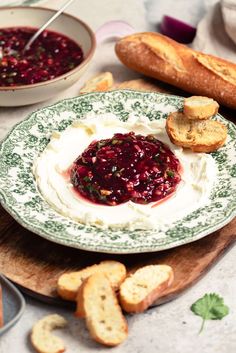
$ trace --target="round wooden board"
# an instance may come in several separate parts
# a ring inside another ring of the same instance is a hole
[[[50,242],[34,234],[23,228],[9,215],[0,207],[0,271],[11,280],[21,287],[26,293],[41,300],[51,303],[60,303],[64,305],[67,304],[58,298],[56,291],[56,285],[58,277],[65,271],[73,271],[104,260],[109,259],[117,260],[123,262],[127,267],[130,272],[144,265],[149,264],[165,263],[173,267],[175,275],[175,279],[173,285],[165,291],[156,304],[162,303],[174,298],[187,288],[194,284],[220,257],[236,240],[236,219],[228,225],[220,230],[196,242],[172,249],[160,252],[126,255],[112,255],[99,253],[87,252],[67,247]]]
[[[57,297],[56,286],[58,277],[65,271],[73,271],[104,260],[109,259],[117,260],[123,262],[127,267],[130,272],[142,266],[148,264],[153,264],[164,263],[173,267],[175,275],[174,281],[171,287],[166,290],[155,304],[164,303],[178,296],[179,294],[192,285],[205,273],[209,270],[214,263],[233,245],[236,239],[236,219],[220,230],[198,241],[176,248],[160,252],[126,255],[112,255],[82,251],[53,243],[46,240],[30,232],[22,227],[6,212],[0,207],[0,271],[7,277],[14,282],[26,293],[36,298],[49,303],[56,303],[66,305],[71,305]],[[171,87],[161,84],[160,86],[142,79],[122,83],[121,86],[117,85],[113,88],[125,88],[163,92],[168,92]],[[233,114],[226,110],[227,117],[232,119]],[[180,92],[175,90],[174,94],[180,94]]]

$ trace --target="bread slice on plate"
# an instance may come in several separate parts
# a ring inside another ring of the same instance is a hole
[[[57,314],[52,314],[46,316],[34,324],[31,335],[31,342],[36,351],[40,353],[61,353],[65,351],[65,347],[62,339],[52,334],[52,330],[59,328],[62,328],[67,325],[67,321],[61,316]]]
[[[117,261],[107,260],[109,261],[102,261],[101,263],[90,266],[83,269],[79,271],[66,273],[61,275],[58,280],[57,285],[57,291],[60,296],[64,299],[74,301],[76,300],[77,293],[79,288],[84,280],[91,275],[98,272],[105,273],[107,276],[114,290],[117,290],[122,282],[126,276],[126,267],[121,263]]]
[[[108,346],[115,346],[123,342],[127,338],[128,332],[128,328],[127,323],[120,307],[115,293],[111,286],[109,279],[103,273],[96,273],[85,280],[82,286],[80,287],[77,298],[77,310],[75,314],[76,316],[81,317],[81,312],[83,317],[85,316],[87,327],[93,339],[98,342]]]
[[[197,120],[208,119],[214,115],[217,114],[219,108],[219,104],[214,100],[210,98],[201,96],[191,96],[193,97],[185,98],[183,111],[185,116],[189,119]]]
[[[173,271],[171,267],[167,265],[148,265],[139,269],[133,274],[126,278],[126,280],[121,284],[120,289],[119,295],[120,299],[120,303],[122,307],[126,312],[135,313],[143,312],[145,310],[152,304],[173,281],[174,277]]]
[[[81,88],[80,93],[86,93],[100,91],[106,91],[110,89],[112,87],[113,83],[113,75],[109,72],[104,72],[102,73],[101,73],[92,78],[85,83],[84,87]]]
[[[166,124],[166,130],[169,137],[172,142],[177,145],[185,148],[189,148],[195,152],[212,152],[223,146],[226,140],[227,136],[227,127],[222,123],[217,121],[211,120],[197,121],[199,120],[189,120],[184,114],[179,112],[175,112],[170,114],[167,119]]]

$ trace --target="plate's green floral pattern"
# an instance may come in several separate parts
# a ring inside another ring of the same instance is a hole
[[[0,199],[3,206],[20,224],[34,232],[52,241],[69,246],[87,250],[114,253],[135,253],[162,250],[190,242],[198,239],[218,229],[232,220],[236,213],[236,126],[219,115],[213,118],[222,121],[227,125],[229,133],[227,143],[224,147],[211,154],[217,163],[219,174],[209,201],[204,207],[188,214],[180,221],[173,222],[157,232],[148,230],[123,231],[119,230],[103,230],[98,228],[77,223],[59,214],[48,205],[38,191],[32,172],[32,165],[33,161],[48,143],[52,130],[62,131],[76,119],[82,118],[92,111],[98,114],[113,112],[120,119],[125,121],[130,114],[145,115],[151,120],[159,119],[167,116],[169,112],[182,109],[183,98],[162,94],[124,90],[102,93],[93,93],[62,101],[32,113],[29,117],[14,128],[0,146]]]

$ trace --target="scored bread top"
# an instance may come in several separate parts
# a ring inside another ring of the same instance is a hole
[[[127,338],[128,330],[127,323],[123,315],[115,293],[111,286],[108,278],[103,273],[95,273],[85,280],[78,293],[77,302],[77,310],[75,314],[77,317],[79,312],[83,312],[85,317],[87,326],[92,337],[98,342],[110,346],[114,346],[120,344]]]
[[[158,33],[150,32],[143,32],[130,35],[121,39],[116,43],[115,50],[118,57],[124,65],[136,71],[168,83],[196,95],[205,95],[213,98],[220,103],[234,109],[236,108],[236,64],[220,58],[198,52],[169,38]]]
[[[219,106],[217,102],[211,98],[200,96],[191,96],[193,97],[185,98],[184,101],[184,106],[183,110],[184,114],[188,119],[199,120],[204,119],[208,119],[214,115],[218,112]]]
[[[176,112],[170,114],[167,119],[166,124],[166,130],[169,137],[172,142],[177,145],[185,148],[189,148],[193,151],[198,152],[205,152],[205,153],[214,151],[221,147],[225,143],[227,136],[227,130],[226,126],[222,123],[217,121],[211,120],[190,120],[186,118],[184,114],[180,112]]]
[[[149,265],[143,267],[139,269],[133,274],[126,278],[126,280],[121,284],[119,293],[120,297],[120,302],[123,309],[128,312],[141,312],[148,308],[161,294],[172,282],[174,277],[173,271],[171,267],[167,265]]]
[[[117,261],[107,260],[95,265],[89,266],[79,271],[71,272],[62,274],[58,279],[57,286],[57,291],[60,296],[64,299],[73,301],[76,300],[77,293],[80,286],[85,279],[96,272],[100,272],[105,273],[108,277],[111,283],[112,287],[116,290],[118,289],[121,282],[125,279],[126,275],[126,270],[125,266],[121,263]]]

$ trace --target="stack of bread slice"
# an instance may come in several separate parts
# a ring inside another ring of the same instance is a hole
[[[102,273],[97,272],[86,279],[78,291],[77,302],[77,308],[75,316],[85,318],[87,326],[92,338],[98,342],[108,346],[114,346],[120,344],[127,338],[128,330],[127,322],[123,314],[116,295],[107,276]]]
[[[185,148],[188,148],[195,152],[212,152],[223,146],[227,137],[227,127],[222,123],[215,120],[211,120],[211,117],[215,115],[218,111],[219,106],[217,102],[210,98],[198,96],[192,96],[184,100],[183,112],[174,112],[169,115],[166,122],[166,131],[172,143]]]
[[[127,272],[125,267],[122,263],[115,261],[109,260],[107,261],[103,261],[98,264],[96,264],[87,267],[79,271],[71,272],[62,274],[59,278],[57,284],[57,292],[62,298],[66,300],[75,301],[77,296],[78,291],[84,280],[90,276],[98,272],[105,274],[108,278],[113,289],[115,290],[119,289],[120,284],[125,280]]]
[[[90,266],[79,271],[62,274],[58,280],[58,284],[57,288],[59,295],[64,299],[77,301],[76,316],[85,319],[87,327],[91,336],[94,340],[107,346],[115,346],[121,343],[127,338],[128,332],[128,325],[122,310],[131,313],[137,313],[145,310],[172,284],[174,276],[172,268],[167,265],[150,265],[142,267],[135,272],[127,276],[126,269],[122,263],[115,261],[104,261],[99,264]]]

